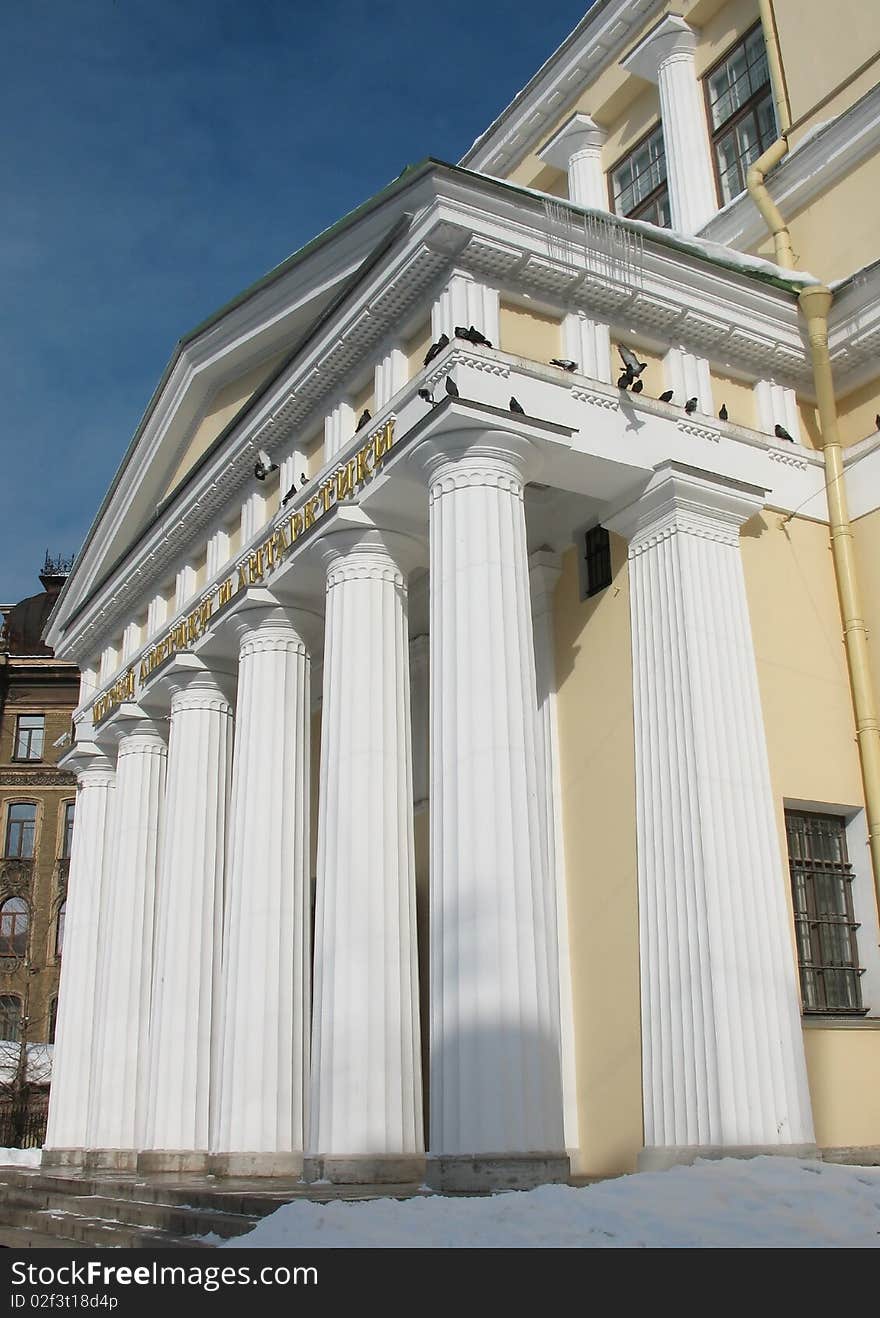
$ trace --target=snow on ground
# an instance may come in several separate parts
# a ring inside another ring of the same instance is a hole
[[[300,1201],[287,1204],[263,1220],[250,1234],[225,1242],[223,1247],[420,1247],[761,1247],[880,1246],[880,1167],[847,1167],[776,1156],[743,1160],[698,1161],[694,1166],[622,1177],[581,1188],[546,1186],[530,1191],[482,1197],[429,1196],[406,1200],[381,1199],[357,1203]]]
[[[42,1150],[38,1148],[0,1148],[0,1165],[13,1165],[35,1167],[39,1167],[41,1163]]]

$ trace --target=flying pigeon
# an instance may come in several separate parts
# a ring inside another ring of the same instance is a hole
[[[425,357],[423,365],[427,366],[434,358],[440,354],[450,341],[448,335],[442,332],[439,338],[436,342],[431,344]]]
[[[633,352],[622,345],[618,345],[618,352],[624,364],[625,372],[628,377],[630,383],[643,372],[646,367],[647,363],[641,362]]]
[[[631,382],[633,377],[626,372],[623,372],[617,380],[617,387],[620,389],[626,390]]]
[[[774,433],[776,437],[793,443],[795,442],[793,438],[784,427],[777,423],[774,428]]]
[[[456,398],[460,396],[459,391],[455,383],[449,375],[445,379],[445,387],[447,395]]]
[[[685,411],[688,415],[692,414],[696,411],[698,404],[698,400],[695,396],[687,400],[685,406]]]
[[[577,368],[577,364],[575,361],[568,359],[550,359],[550,363],[568,372],[574,372]]]
[[[659,401],[666,403],[671,402],[673,398],[674,392],[673,390],[665,390],[659,397]]]
[[[728,411],[725,404],[722,405],[719,411],[719,419],[726,421],[728,420]]]
[[[643,380],[640,378],[636,378],[632,384],[631,392],[638,394],[642,391],[644,384]]]
[[[269,454],[264,450],[260,449],[258,452],[258,460],[254,468],[254,475],[259,481],[264,481],[271,472],[278,470],[278,465],[273,462]]]
[[[371,418],[371,412],[365,408],[358,421],[355,433],[356,433],[364,426],[368,423]]]
[[[518,414],[525,415],[525,410],[514,396],[511,396],[509,403],[509,408],[511,412]]]

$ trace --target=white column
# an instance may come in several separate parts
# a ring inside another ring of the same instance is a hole
[[[348,400],[340,400],[325,418],[324,429],[324,460],[328,461],[354,436],[357,420],[353,407]]]
[[[319,544],[327,574],[318,843],[310,1153],[322,1160],[324,1175],[332,1179],[404,1179],[400,1170],[423,1158],[408,654],[406,583],[414,542],[394,534],[354,527],[327,534]]]
[[[605,211],[609,211],[609,197],[607,184],[602,165],[602,150],[607,134],[589,115],[576,112],[537,154],[546,163],[567,172],[569,199],[583,206]]]
[[[757,429],[773,436],[777,424],[784,427],[796,442],[800,442],[800,418],[795,391],[770,379],[757,381],[753,387],[757,416]]]
[[[580,311],[567,313],[563,318],[563,356],[576,362],[580,373],[593,379],[611,383],[611,356],[610,329],[607,323],[593,319]]]
[[[480,282],[463,272],[456,272],[450,278],[446,286],[432,308],[432,337],[435,342],[444,332],[453,340],[455,326],[468,327],[473,325],[497,348],[499,341],[499,295],[498,290]]]
[[[195,593],[196,585],[196,573],[191,564],[185,564],[178,571],[176,575],[175,608],[177,612],[182,610]]]
[[[227,864],[220,1023],[217,1038],[216,1096],[212,1168],[230,1175],[299,1174],[302,1168],[305,1104],[308,1080],[308,1020],[310,993],[309,834],[309,660],[303,632],[312,616],[283,610],[263,591],[255,592],[236,619],[240,628],[240,653]]]
[[[109,872],[106,884],[98,976],[100,1010],[96,1031],[88,1129],[89,1148],[100,1152],[94,1161],[119,1168],[134,1167],[144,1131],[154,922],[158,853],[162,824],[166,767],[165,726],[141,715],[125,719],[117,753],[116,803]]]
[[[242,546],[246,545],[266,522],[266,498],[257,490],[251,492],[242,504],[241,519],[241,542]]]
[[[375,367],[374,380],[374,394],[375,402],[374,411],[377,415],[398,391],[408,382],[408,358],[399,346],[392,346],[380,359]]]
[[[107,878],[115,787],[115,771],[112,762],[92,743],[78,743],[58,765],[76,771],[78,787],[68,881],[64,943],[48,1117],[43,1163],[79,1162],[87,1145],[87,1125],[95,1024],[102,1008],[96,997],[96,970],[101,931],[102,909]]]
[[[697,397],[698,401],[697,411],[705,416],[714,416],[713,394],[709,362],[704,358],[696,356],[678,345],[667,350],[663,360],[665,386],[674,390],[674,402],[681,406],[692,397]]]
[[[428,472],[430,513],[431,763],[431,1146],[434,1179],[444,1185],[492,1184],[492,1167],[502,1158],[508,1184],[511,1158],[518,1164],[518,1183],[564,1177],[569,1166],[564,1147],[554,958],[555,932],[546,914],[551,902],[539,812],[535,724],[536,682],[524,514],[524,479],[533,448],[527,441],[505,431],[460,431],[438,435],[420,446],[415,457]]]
[[[411,639],[409,646],[411,701],[413,783],[413,802],[416,807],[427,806],[429,790],[429,639],[426,634]]]
[[[698,475],[672,461],[659,468],[643,497],[603,524],[628,538],[632,621],[646,1164],[680,1158],[682,1148],[810,1146],[813,1140],[793,942],[785,896],[786,875],[781,859],[739,541],[739,526],[763,506],[764,491],[741,483]]]
[[[292,488],[299,490],[303,475],[307,474],[307,460],[303,451],[298,447],[294,447],[280,459],[280,467],[279,480],[281,499],[285,497]]]
[[[622,63],[622,67],[658,84],[673,229],[689,233],[697,233],[718,210],[704,98],[695,67],[696,33],[680,16],[669,14],[661,21]]]
[[[179,656],[167,680],[172,692],[164,832],[160,858],[150,1039],[148,1120],[141,1163],[148,1170],[202,1169],[209,1145],[209,1102],[212,1035],[216,1027],[226,821],[232,740],[232,710],[217,681],[194,656]]]
[[[151,599],[148,607],[147,630],[147,636],[152,637],[166,620],[166,601],[164,595],[160,592]]]
[[[577,1149],[579,1145],[576,1068],[563,830],[562,826],[556,691],[557,687],[553,619],[553,597],[561,572],[560,556],[546,549],[531,554],[529,561],[532,615],[534,635],[537,697],[536,745],[538,769],[538,799],[541,828],[550,883],[546,887],[546,916],[549,928],[548,945],[555,938],[555,954],[559,972],[555,983],[551,978],[551,990],[556,988],[565,1144],[568,1149]]]

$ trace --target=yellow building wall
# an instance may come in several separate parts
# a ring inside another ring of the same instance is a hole
[[[212,398],[203,417],[197,426],[162,496],[167,497],[195,465],[226,426],[277,368],[287,352],[275,355],[219,389]]]
[[[565,553],[554,602],[561,796],[567,888],[581,1153],[574,1170],[580,1174],[610,1174],[635,1170],[637,1155],[643,1144],[636,837],[629,591],[625,541],[612,535],[613,584],[591,600],[579,600],[577,549]]]
[[[616,164],[651,130],[656,127],[660,119],[659,95],[656,87],[646,86],[640,80],[639,85],[645,88],[627,108],[608,128],[608,135],[602,149],[602,164],[607,176]]]
[[[878,1115],[880,1108],[880,1027],[865,1025],[848,1028],[807,1028],[803,1031],[817,1145],[826,1148],[876,1147],[880,1142]]]
[[[845,446],[855,443],[877,431],[876,415],[880,412],[880,377],[846,396],[837,399],[838,425],[841,441]]]
[[[419,328],[404,344],[404,350],[408,363],[408,379],[414,378],[423,368],[424,359],[431,343],[431,327],[430,320],[426,320]]]
[[[713,366],[710,370],[715,411],[719,412],[722,404],[726,405],[728,412],[728,420],[732,423],[754,429],[758,426],[757,414],[753,389],[746,381],[730,375]]]
[[[500,348],[504,351],[530,360],[547,363],[554,357],[562,357],[562,331],[559,319],[519,305],[514,305],[501,301],[499,317]]]
[[[661,393],[667,390],[668,386],[665,376],[662,354],[648,349],[628,338],[625,345],[633,350],[646,365],[640,376],[643,383],[643,396],[657,399]],[[618,340],[611,338],[611,369],[612,381],[616,381],[622,368],[622,361],[619,355]],[[677,398],[675,401],[681,406],[685,400]]]
[[[792,119],[795,123],[860,67],[874,53],[880,51],[880,6],[870,0],[806,0],[775,0],[773,4],[785,77],[789,95]],[[808,119],[802,130],[806,133],[814,122],[824,122],[840,114],[875,84],[880,76],[880,60],[876,62],[851,85]]]
[[[868,651],[871,668],[875,701],[880,709],[880,508],[852,523],[854,545],[862,604],[862,610],[868,633]]]
[[[835,185],[833,189],[820,196],[800,211],[786,214],[798,267],[815,275],[826,283],[843,278],[877,259],[879,254],[876,215],[876,199],[880,192],[880,157],[875,155],[864,161]],[[757,250],[760,255],[773,259],[773,243],[769,238],[761,241]]]
[[[687,20],[698,29],[698,40],[695,56],[696,75],[701,79],[760,19],[758,0],[723,0],[720,6],[715,0],[713,4],[693,3],[687,11]]]

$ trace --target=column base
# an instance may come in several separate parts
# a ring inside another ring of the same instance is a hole
[[[85,1165],[86,1150],[82,1148],[43,1148],[41,1155],[41,1167],[63,1167],[80,1168]]]
[[[90,1149],[84,1151],[83,1166],[86,1170],[117,1171],[137,1171],[138,1154],[136,1150],[122,1149]]]
[[[225,1152],[209,1154],[207,1161],[207,1170],[209,1174],[219,1177],[273,1177],[299,1180],[303,1179],[303,1152]]]
[[[137,1156],[136,1168],[139,1173],[207,1173],[209,1158],[207,1151],[193,1150],[189,1151],[169,1150],[149,1150],[139,1152]]]
[[[783,1156],[817,1161],[821,1156],[816,1144],[779,1144],[773,1145],[739,1146],[655,1146],[642,1149],[637,1156],[637,1172],[666,1170],[674,1166],[691,1165],[698,1160],[719,1160],[727,1158],[737,1158],[744,1159],[761,1156]]]
[[[304,1157],[303,1179],[308,1182],[325,1181],[334,1184],[352,1184],[359,1185],[424,1183],[426,1162],[424,1154],[369,1154],[365,1155],[314,1155]]]
[[[570,1161],[566,1152],[554,1152],[441,1155],[430,1155],[427,1160],[426,1182],[431,1188],[450,1193],[487,1193],[499,1190],[524,1190],[551,1183],[567,1183],[570,1176]]]

